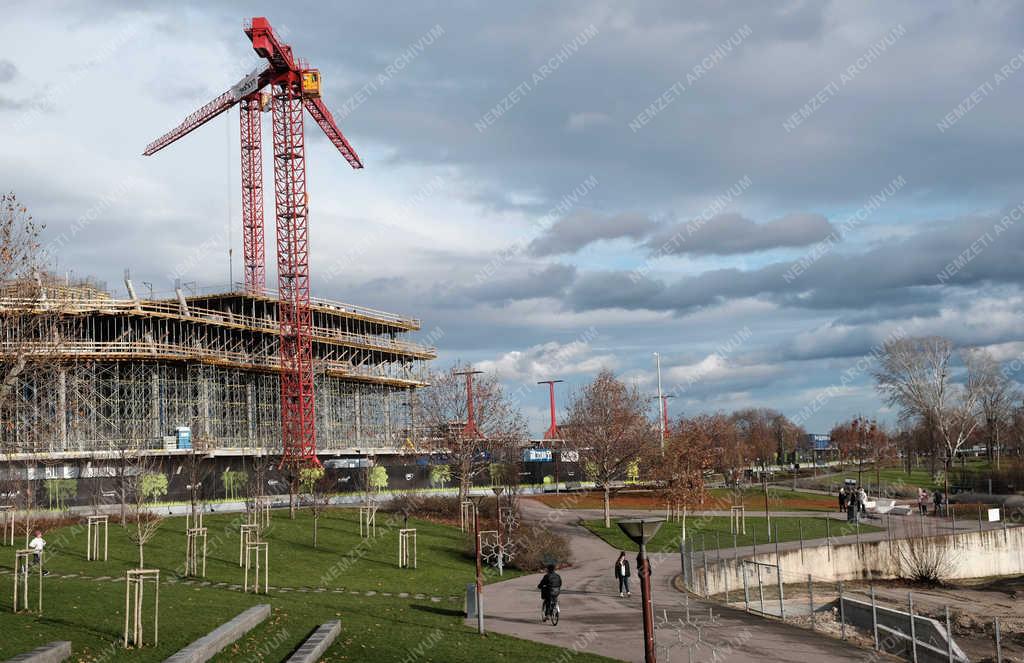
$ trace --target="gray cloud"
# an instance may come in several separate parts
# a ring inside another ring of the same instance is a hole
[[[14,63],[5,59],[0,59],[0,83],[6,83],[12,81],[17,76],[18,70]]]
[[[833,225],[821,214],[791,214],[763,223],[757,223],[736,213],[725,213],[713,217],[695,231],[690,231],[694,222],[683,222],[662,227],[647,241],[646,246],[657,254],[727,255],[748,253],[784,247],[803,247],[823,240],[834,231]]]
[[[572,309],[617,308],[665,310],[680,314],[738,298],[763,297],[782,306],[813,310],[837,310],[933,303],[941,299],[950,287],[974,287],[989,283],[1020,283],[1024,275],[1024,220],[1009,224],[999,235],[994,229],[1007,216],[985,215],[935,223],[916,234],[855,253],[830,253],[807,266],[796,278],[788,279],[792,263],[779,262],[750,270],[731,268],[716,269],[668,282],[624,272],[607,272],[584,275],[568,290],[567,303]]]
[[[529,247],[530,253],[535,256],[555,255],[575,252],[596,241],[623,238],[641,239],[655,228],[656,224],[645,215],[637,213],[626,213],[614,215],[606,215],[587,210],[570,214],[558,220],[532,241]]]

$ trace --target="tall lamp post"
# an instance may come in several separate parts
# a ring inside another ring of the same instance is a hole
[[[665,402],[662,390],[662,384],[660,354],[656,352],[652,354],[655,358],[657,367],[658,397],[659,407],[664,413]],[[662,455],[664,455],[665,445],[666,426],[664,416],[662,416],[660,425],[660,442]]]
[[[639,553],[637,559],[637,567],[641,583],[641,594],[643,609],[643,623],[645,658],[645,663],[656,663],[656,658],[653,616],[653,605],[650,578],[651,573],[648,559],[646,553],[646,546],[654,537],[660,527],[664,522],[663,518],[620,519],[617,523],[623,533],[639,546]]]

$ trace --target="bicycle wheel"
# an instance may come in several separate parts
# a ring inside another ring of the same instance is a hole
[[[553,609],[551,613],[551,618],[550,616],[552,626],[557,626],[559,619],[560,610],[557,604],[556,604]]]

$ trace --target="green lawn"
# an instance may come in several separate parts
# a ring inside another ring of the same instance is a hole
[[[729,518],[724,516],[709,517],[692,517],[687,519],[687,537],[696,550],[728,548],[733,546],[733,536],[730,532]],[[772,519],[773,536],[777,526],[779,542],[798,540],[802,531],[804,540],[826,538],[826,523],[823,517],[780,517]],[[611,528],[605,528],[602,520],[590,520],[583,523],[585,527],[611,545],[621,550],[635,551],[639,548],[623,534],[618,526],[613,522]],[[682,526],[682,522],[665,522],[649,546],[651,552],[678,552]],[[758,545],[769,543],[765,518],[747,516],[746,521],[746,535],[736,535],[737,546],[750,546],[756,541]],[[847,525],[844,521],[831,521],[828,525],[828,533],[833,537],[856,533],[856,526]],[[880,531],[877,527],[861,524],[860,533]]]
[[[819,494],[803,492],[776,486],[768,486],[769,502],[772,510],[791,511],[834,511],[838,508],[835,499]],[[712,488],[707,491],[709,498],[701,508],[708,510],[716,509],[725,510],[739,498],[749,511],[764,508],[764,491],[761,486],[739,488]]]
[[[359,533],[358,512],[352,509],[333,509],[321,517],[319,528],[319,550],[312,547],[312,518],[308,511],[300,511],[294,521],[283,511],[275,511],[269,528],[263,537],[269,544],[271,586],[306,587],[342,587],[352,590],[388,590],[396,587],[403,591],[441,595],[459,594],[463,588],[452,580],[460,573],[472,573],[463,554],[464,534],[456,528],[410,519],[409,526],[417,529],[419,560],[418,570],[401,570],[396,567],[398,529],[403,526],[400,516],[388,527],[389,514],[377,512],[377,541],[364,543]],[[138,553],[119,526],[111,525],[110,562],[85,562],[85,527],[70,527],[47,534],[48,569],[57,573],[88,573],[92,575],[123,575],[126,569],[138,567]],[[245,519],[241,514],[207,515],[203,523],[208,530],[207,580],[241,584],[243,571],[239,568],[239,523]],[[145,548],[146,568],[160,568],[168,575],[184,570],[185,518],[167,519],[155,537]]]
[[[311,547],[311,516],[302,512],[294,522],[278,511],[265,537],[270,543],[270,587],[308,587],[310,591],[253,596],[225,588],[165,581],[161,586],[161,645],[131,652],[120,649],[124,612],[124,583],[105,580],[57,577],[64,574],[123,577],[124,569],[137,566],[137,552],[119,526],[110,527],[110,561],[85,562],[85,528],[69,527],[47,533],[50,576],[44,578],[44,616],[10,613],[12,576],[0,574],[0,661],[56,639],[72,640],[75,661],[159,661],[254,604],[269,602],[273,607],[273,616],[216,659],[220,661],[280,661],[287,657],[320,623],[340,618],[344,632],[322,661],[401,661],[555,660],[566,650],[494,634],[482,639],[463,623],[461,598],[464,588],[474,577],[474,564],[462,554],[464,535],[455,528],[409,520],[419,533],[419,569],[396,569],[397,529],[386,527],[387,514],[378,513],[378,539],[365,545],[359,535],[355,512],[335,509],[320,519],[320,550]],[[241,584],[236,515],[207,516],[205,524],[209,529],[207,581]],[[174,577],[184,561],[184,519],[169,519],[146,549],[146,567],[162,569],[164,579]],[[0,548],[0,569],[10,570],[13,560],[12,548]],[[572,660],[597,661],[608,659],[575,654]],[[445,598],[437,603],[427,598],[431,595]],[[398,592],[409,592],[410,598],[398,598]]]

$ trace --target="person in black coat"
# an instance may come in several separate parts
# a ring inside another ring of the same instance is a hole
[[[625,552],[621,552],[619,557],[616,562],[614,568],[614,577],[618,580],[620,597],[626,596],[630,596],[630,592],[629,579],[631,575],[630,565]]]
[[[546,622],[549,609],[549,605],[552,606],[556,603],[562,587],[562,578],[556,573],[554,564],[547,565],[547,572],[542,578],[537,587],[541,592],[544,609],[544,619]]]

